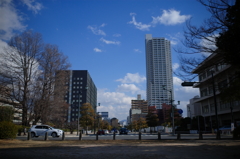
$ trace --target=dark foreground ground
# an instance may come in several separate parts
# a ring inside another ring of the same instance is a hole
[[[14,140],[0,140],[0,159],[17,159],[21,158],[28,159],[55,159],[66,159],[70,158],[73,159],[77,158],[82,159],[171,159],[175,158],[182,159],[187,159],[191,158],[198,159],[236,159],[240,158],[240,140],[234,140],[230,139],[222,140],[140,140],[112,140],[90,141],[21,141],[16,139]]]

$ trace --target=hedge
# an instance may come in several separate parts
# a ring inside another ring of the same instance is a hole
[[[18,131],[18,126],[17,126],[11,122],[7,121],[3,121],[1,122],[0,123],[0,139],[11,139],[16,138],[16,135]]]

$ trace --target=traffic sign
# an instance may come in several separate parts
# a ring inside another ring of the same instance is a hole
[[[178,111],[179,114],[182,114],[183,112],[182,108],[181,110],[180,108]]]

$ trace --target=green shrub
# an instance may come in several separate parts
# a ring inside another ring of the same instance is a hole
[[[11,122],[7,121],[3,121],[1,122],[0,123],[0,139],[11,139],[16,138],[16,135],[18,131],[18,126],[17,126]]]
[[[233,135],[234,139],[240,139],[240,126],[239,126],[235,128],[233,132]]]
[[[12,121],[13,120],[14,108],[9,106],[0,106],[0,121]]]

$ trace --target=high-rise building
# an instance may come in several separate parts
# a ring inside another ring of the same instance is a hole
[[[70,70],[69,73],[69,81],[67,84],[68,88],[68,92],[66,92],[65,99],[66,103],[69,103],[69,107],[67,116],[67,120],[68,122],[77,121],[78,117],[79,107],[81,107],[82,104],[86,103],[90,103],[95,111],[96,113],[97,101],[97,89],[88,71],[86,70]]]
[[[147,87],[147,97],[148,105],[151,106],[156,106],[157,109],[161,109],[161,104],[164,103],[170,103],[170,100],[174,99],[173,92],[173,86],[172,69],[171,50],[170,41],[169,41],[164,38],[153,38],[151,34],[146,34],[145,40],[146,60],[146,65]],[[164,85],[165,89],[162,89]]]

